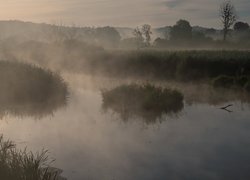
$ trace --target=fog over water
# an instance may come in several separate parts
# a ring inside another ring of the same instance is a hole
[[[159,180],[221,180],[250,179],[250,47],[250,0],[219,1],[215,0],[109,0],[22,0],[11,0],[1,3],[0,8],[0,48],[0,179],[13,180],[19,179],[32,180]]]
[[[209,105],[210,103],[195,104],[191,105],[186,104],[182,112],[177,116],[163,116],[163,121],[152,124],[147,124],[140,120],[132,119],[132,121],[124,122],[119,115],[112,111],[104,112],[102,108],[102,99],[100,89],[114,87],[123,82],[112,79],[98,78],[94,81],[93,77],[79,75],[65,74],[64,77],[69,84],[70,88],[70,96],[67,107],[60,109],[53,114],[39,119],[30,117],[24,118],[20,117],[16,117],[10,114],[5,116],[1,122],[1,132],[7,137],[17,142],[18,147],[27,147],[32,150],[39,150],[43,148],[49,149],[50,155],[57,159],[53,165],[64,170],[63,175],[70,179],[164,179],[168,178],[173,179],[193,179],[199,177],[206,179],[234,179],[240,177],[244,178],[249,176],[248,168],[250,159],[249,152],[250,145],[249,140],[250,133],[249,111],[249,105],[238,101],[231,101],[235,105],[230,109],[234,112],[230,113],[219,109],[224,103],[223,102],[218,105]],[[103,84],[92,82],[97,82],[101,80]],[[129,80],[124,82],[128,84]]]

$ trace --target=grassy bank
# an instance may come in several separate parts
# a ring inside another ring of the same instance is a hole
[[[8,112],[19,115],[37,114],[44,113],[48,113],[52,111],[57,108],[66,104],[68,91],[67,86],[63,80],[60,76],[50,71],[41,68],[26,64],[18,62],[0,61],[0,110],[1,114]]]
[[[0,138],[0,179],[5,180],[59,180],[58,172],[49,167],[50,161],[47,155],[47,151],[42,151],[39,153],[35,154],[26,150],[21,150],[17,149],[16,145],[11,141],[5,141],[1,135]]]
[[[147,123],[151,123],[156,121],[158,117],[159,117],[163,114],[172,114],[177,113],[181,111],[183,107],[183,95],[177,91],[166,88],[157,87],[148,84],[142,85],[130,84],[132,85],[123,85],[118,87],[111,90],[106,90],[102,92],[103,101],[103,105],[104,109],[111,109],[121,115],[123,120],[127,120],[131,116],[137,116],[142,117]]]
[[[175,79],[185,81],[194,81],[214,78],[221,75],[234,76],[250,76],[250,51],[175,51],[177,52],[169,51],[147,50],[143,50],[141,51],[117,51],[95,54],[94,57],[90,58],[88,63],[88,68],[84,68],[91,73],[103,73],[109,75],[114,75],[124,77],[138,76],[141,77],[168,79]]]

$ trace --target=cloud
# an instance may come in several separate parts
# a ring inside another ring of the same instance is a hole
[[[219,15],[218,14],[219,5],[224,0],[125,0],[64,0],[12,0],[10,1],[2,1],[0,8],[0,17],[3,19],[17,19],[38,22],[47,22],[49,23],[55,20],[61,20],[66,24],[70,24],[74,23],[81,26],[103,26],[107,25],[136,27],[144,23],[149,23],[153,26],[160,26],[173,25],[178,19],[185,19],[189,20],[191,24],[212,27],[220,27]],[[250,23],[250,0],[231,0],[235,5],[236,9],[241,20],[246,21]]]

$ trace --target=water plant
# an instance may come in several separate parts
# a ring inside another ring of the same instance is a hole
[[[103,105],[104,109],[111,109],[118,113],[122,116],[124,120],[128,119],[130,115],[134,115],[142,117],[148,123],[156,122],[154,121],[163,114],[172,114],[177,113],[181,111],[183,107],[183,95],[178,91],[166,88],[158,87],[149,84],[141,85],[133,84],[128,85],[123,85],[115,88],[111,90],[106,90],[102,91]]]
[[[19,62],[13,61],[0,61],[0,110],[1,114],[8,113],[19,115],[38,115],[51,112],[55,109],[60,107],[66,104],[67,100],[68,92],[66,84],[61,77],[57,74],[45,69],[31,65]]]
[[[58,172],[49,166],[51,162],[47,154],[47,150],[43,150],[39,153],[36,153],[28,152],[27,149],[21,150],[17,149],[16,145],[11,141],[7,140],[7,141],[3,139],[3,136],[0,136],[0,179],[7,180],[58,180],[59,178]]]

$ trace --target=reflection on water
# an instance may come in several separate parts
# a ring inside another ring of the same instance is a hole
[[[157,87],[149,84],[143,85],[129,84],[131,85],[122,85],[110,90],[103,91],[102,94],[103,103],[102,105],[105,112],[110,109],[119,114],[122,120],[126,122],[130,119],[135,119],[136,117],[142,119],[146,124],[150,124],[160,122],[166,118],[160,118],[164,115],[175,115],[181,111],[184,107],[183,100],[183,95],[177,91],[166,88]]]
[[[17,102],[0,103],[0,119],[4,119],[4,117],[8,115],[20,117],[26,117],[30,116],[36,118],[34,119],[39,119],[45,116],[52,115],[59,109],[63,107],[66,107],[67,100],[64,98],[57,102],[49,101],[45,103],[36,103],[32,102],[23,104],[15,103]]]
[[[207,102],[200,96],[206,88],[198,88],[191,86],[172,85],[173,88],[186,87],[178,90],[187,91],[193,89],[199,89],[194,93],[183,93],[186,101],[193,96],[196,103],[186,103],[181,116],[174,120],[164,121],[156,128],[151,124],[146,129],[142,129],[141,124],[136,121],[136,117],[131,117],[130,123],[122,123],[117,120],[117,116],[102,112],[102,97],[100,89],[103,84],[110,89],[118,86],[120,82],[107,80],[107,82],[98,83],[89,85],[83,76],[72,75],[65,76],[69,83],[71,95],[67,108],[56,111],[53,117],[44,117],[39,121],[34,121],[34,117],[27,117],[25,121],[20,121],[18,117],[6,116],[0,123],[0,131],[7,137],[16,142],[22,147],[26,146],[35,151],[44,148],[49,149],[52,157],[56,158],[55,166],[64,170],[63,175],[69,179],[76,180],[88,179],[101,180],[117,179],[122,180],[146,179],[150,180],[181,179],[249,179],[250,159],[250,109],[249,104],[235,99],[233,94],[225,101],[220,101],[219,105],[225,103],[234,104],[231,108],[233,114],[222,111],[217,107],[218,103]]]
[[[16,116],[27,116],[40,117],[44,116],[48,114],[52,114],[55,110],[61,107],[66,105],[67,100],[68,92],[67,86],[63,79],[58,75],[47,70],[41,68],[26,64],[18,62],[0,61],[0,117],[4,117],[7,113]]]

